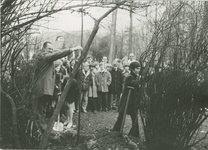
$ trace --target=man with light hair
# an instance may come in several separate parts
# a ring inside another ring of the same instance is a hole
[[[75,47],[62,50],[54,50],[53,46],[51,42],[45,42],[42,49],[38,51],[34,59],[35,59],[36,65],[35,78],[35,82],[33,90],[33,94],[35,99],[37,99],[37,106],[36,110],[37,116],[39,119],[44,116],[44,118],[47,114],[47,109],[50,103],[52,102],[55,84],[55,68],[54,61],[55,61],[71,54],[75,51],[82,50],[82,47],[80,46]],[[51,116],[46,116],[49,117]]]
[[[92,75],[89,69],[89,65],[91,65],[87,62],[86,62],[84,63],[83,64],[83,68],[80,73],[81,77],[81,102],[82,102],[81,104],[83,112],[85,113],[88,111],[86,110],[88,103],[88,94],[89,88],[92,84]]]
[[[134,61],[135,61],[135,57],[133,53],[131,53],[129,54],[129,58],[128,62],[129,64]]]
[[[103,56],[102,61],[104,64],[104,68],[106,69],[108,61],[108,58],[105,56]]]

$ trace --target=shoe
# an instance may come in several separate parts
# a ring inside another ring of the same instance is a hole
[[[65,121],[67,122],[64,122],[64,126],[67,126],[69,122]]]
[[[85,113],[87,113],[87,111],[85,110],[82,111]]]
[[[76,126],[77,125],[72,125],[72,128],[75,128]]]
[[[72,123],[67,123],[69,124],[65,127],[68,128],[72,128]]]

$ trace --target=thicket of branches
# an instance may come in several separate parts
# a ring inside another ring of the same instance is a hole
[[[207,68],[207,23],[208,13],[206,8],[208,8],[207,3],[198,3],[194,4],[181,2],[180,5],[170,5],[171,8],[164,15],[162,19],[157,23],[153,37],[148,49],[141,57],[141,61],[146,63],[143,73],[142,91],[144,96],[141,102],[141,113],[143,118],[146,140],[148,145],[161,147],[163,144],[161,137],[168,139],[167,145],[176,146],[181,145],[180,139],[184,142],[183,147],[188,147],[189,142],[198,128],[206,118],[203,107],[199,106],[199,103],[204,91],[205,82],[202,82],[204,70]],[[31,45],[28,38],[31,33],[31,29],[34,23],[42,18],[49,17],[53,14],[63,10],[75,11],[82,12],[92,17],[95,21],[95,26],[84,49],[84,52],[80,59],[79,64],[76,65],[77,70],[87,53],[95,35],[96,35],[100,21],[105,17],[105,15],[98,20],[94,19],[91,14],[87,12],[87,8],[94,7],[116,8],[112,3],[105,3],[102,1],[95,2],[87,1],[84,5],[84,10],[80,9],[82,5],[70,5],[70,3],[62,6],[57,5],[58,1],[50,0],[39,1],[29,0],[3,0],[1,4],[1,47],[2,45],[1,57],[1,128],[0,128],[4,141],[10,141],[14,144],[12,148],[37,148],[40,142],[41,132],[39,132],[31,120],[33,120],[33,101],[31,91],[35,67],[33,62],[23,61],[20,54],[24,49]],[[144,8],[150,6],[149,2],[145,3],[136,2],[134,6],[130,3],[122,3],[121,9],[130,10],[130,7],[139,8]],[[182,128],[170,138],[166,136],[166,131],[175,132],[175,128]],[[50,123],[53,123],[60,109],[59,108]],[[156,126],[162,122],[164,126],[158,127]],[[152,68],[155,68],[152,75]],[[194,84],[190,81],[195,80]],[[46,143],[41,144],[44,147]],[[172,109],[168,109],[170,105]],[[175,136],[180,134],[180,137]],[[166,130],[160,130],[162,128]]]
[[[149,149],[162,149],[175,150],[188,149],[203,139],[195,140],[201,124],[207,119],[208,115],[206,114],[205,107],[207,107],[208,91],[208,42],[208,2],[179,2],[171,3],[171,1],[162,17],[155,25],[155,30],[148,48],[142,55],[140,59],[143,65],[142,76],[142,97],[140,105],[140,111],[143,124],[146,142]]]

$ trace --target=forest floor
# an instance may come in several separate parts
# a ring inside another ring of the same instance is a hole
[[[118,114],[115,110],[112,110],[107,112],[99,112],[95,113],[91,112],[85,113],[81,113],[81,128],[80,133],[79,144],[76,144],[77,140],[76,132],[77,128],[62,131],[61,133],[59,132],[53,131],[49,141],[48,149],[73,150],[85,150],[89,149],[94,150],[135,150],[147,150],[145,146],[144,137],[144,133],[142,127],[141,121],[139,119],[141,138],[127,137],[127,135],[131,127],[131,120],[129,115],[126,116],[126,120],[123,133],[125,134],[122,138],[119,133],[111,131],[114,125],[117,118]],[[193,150],[208,150],[208,136],[205,139],[190,149]],[[206,120],[200,128],[196,139],[202,138],[208,130],[208,120]],[[74,124],[77,125],[78,113],[74,113]]]

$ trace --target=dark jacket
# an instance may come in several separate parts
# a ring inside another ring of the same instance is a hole
[[[109,87],[109,91],[112,93],[121,93],[122,91],[122,73],[119,69],[118,67],[117,71],[113,68],[110,72],[112,79],[111,83]]]
[[[139,79],[136,74],[135,75],[132,71],[131,73],[127,75],[124,86],[124,89],[122,95],[121,100],[118,107],[118,111],[119,113],[123,113],[124,112],[127,99],[129,91],[128,86],[132,87],[134,88],[131,93],[128,106],[127,109],[127,114],[132,115],[132,114],[136,114],[138,109],[138,105],[139,93],[138,93],[139,91],[140,83]]]
[[[76,79],[73,79],[71,88],[69,90],[66,97],[65,101],[70,104],[74,102],[78,101],[79,90],[78,87],[78,83]],[[68,79],[68,77],[66,77],[63,82],[63,89],[64,89],[67,83]]]
[[[53,99],[57,101],[58,99],[59,94],[61,94],[62,90],[62,84],[61,80],[62,78],[62,74],[60,73],[56,73],[55,78],[55,85],[54,90]]]
[[[92,86],[92,75],[89,69],[85,74],[84,70],[82,70],[78,73],[80,73],[81,79],[81,87],[82,85],[81,90],[84,91],[88,91],[89,90],[89,86]]]

